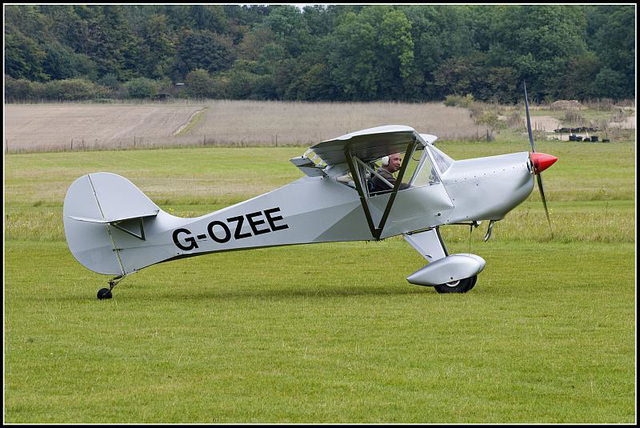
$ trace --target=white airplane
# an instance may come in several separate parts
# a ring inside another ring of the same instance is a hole
[[[75,180],[67,190],[63,211],[65,234],[70,251],[83,266],[97,273],[116,276],[98,292],[98,299],[112,298],[112,288],[124,278],[148,266],[177,259],[225,251],[287,245],[342,241],[371,241],[402,235],[429,263],[406,278],[411,284],[434,287],[439,293],[464,293],[473,288],[479,273],[485,268],[485,260],[474,254],[449,254],[439,231],[440,226],[464,224],[477,227],[482,220],[490,221],[485,240],[489,239],[493,225],[526,199],[532,191],[536,175],[550,228],[550,221],[540,173],[558,160],[553,156],[535,152],[527,102],[527,119],[532,153],[524,152],[456,161],[434,146],[437,136],[419,133],[409,126],[392,125],[358,131],[316,144],[291,162],[304,173],[303,177],[278,189],[200,217],[180,218],[163,211],[126,178],[107,172],[90,173]],[[389,163],[388,157],[397,153],[405,153],[394,181],[387,179],[375,162]],[[370,184],[377,179],[384,189],[376,191]]]

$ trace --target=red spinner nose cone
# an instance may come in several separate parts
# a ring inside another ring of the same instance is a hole
[[[531,153],[530,157],[534,166],[534,171],[536,174],[548,168],[556,162],[557,158],[554,156],[542,153]]]

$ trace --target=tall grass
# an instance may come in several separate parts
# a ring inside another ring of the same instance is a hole
[[[76,151],[110,149],[152,147],[158,142],[169,139],[181,126],[188,123],[193,114],[202,107],[191,105],[167,105],[151,103],[143,104],[121,104],[115,105],[68,103],[59,104],[5,105],[5,153],[12,153],[42,151]]]
[[[465,108],[447,107],[439,103],[314,103],[267,101],[223,101],[204,100],[200,103],[94,104],[77,104],[7,105],[5,153],[21,153],[35,151],[65,151],[219,145],[224,146],[277,146],[308,145],[361,129],[392,124],[409,125],[423,132],[437,135],[442,139],[453,140],[479,138],[485,135],[487,127],[475,125]],[[194,116],[198,110],[203,113]]]

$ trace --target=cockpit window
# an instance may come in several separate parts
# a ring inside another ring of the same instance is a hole
[[[399,152],[380,159],[374,165],[374,171],[369,178],[369,195],[372,196],[392,191],[395,184],[399,176],[399,170],[408,153],[406,152]],[[402,191],[410,188],[410,180],[419,166],[424,152],[422,145],[418,145],[409,159],[398,190]]]
[[[412,186],[416,187],[435,184],[440,182],[439,177],[434,167],[428,150],[424,150],[421,161],[412,179],[411,184]]]
[[[366,163],[355,157],[355,166],[359,171],[363,191],[370,197],[391,192],[399,175],[399,170],[408,153],[399,152]],[[415,187],[434,184],[440,182],[438,173],[434,167],[430,151],[422,145],[418,144],[409,159],[398,190],[403,191]],[[350,172],[346,171],[342,175],[335,177],[338,182],[355,189],[356,185]],[[447,157],[443,157],[441,160],[444,167],[447,163]]]
[[[404,175],[403,182],[410,183],[410,182],[416,171],[419,167],[421,161],[424,154],[424,147],[421,145],[417,145],[416,149],[415,149],[407,167],[407,169]]]
[[[430,150],[434,160],[441,174],[445,173],[445,172],[451,165],[453,161],[450,157],[435,147],[431,146]]]

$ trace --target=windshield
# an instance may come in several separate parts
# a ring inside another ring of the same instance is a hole
[[[452,165],[453,159],[432,145],[430,148],[429,148],[440,174],[444,174],[448,169]]]
[[[420,152],[422,155],[421,159],[410,182],[412,187],[418,187],[428,185],[436,184],[440,182],[438,174],[433,165],[433,163],[429,154],[429,150],[421,150]]]

